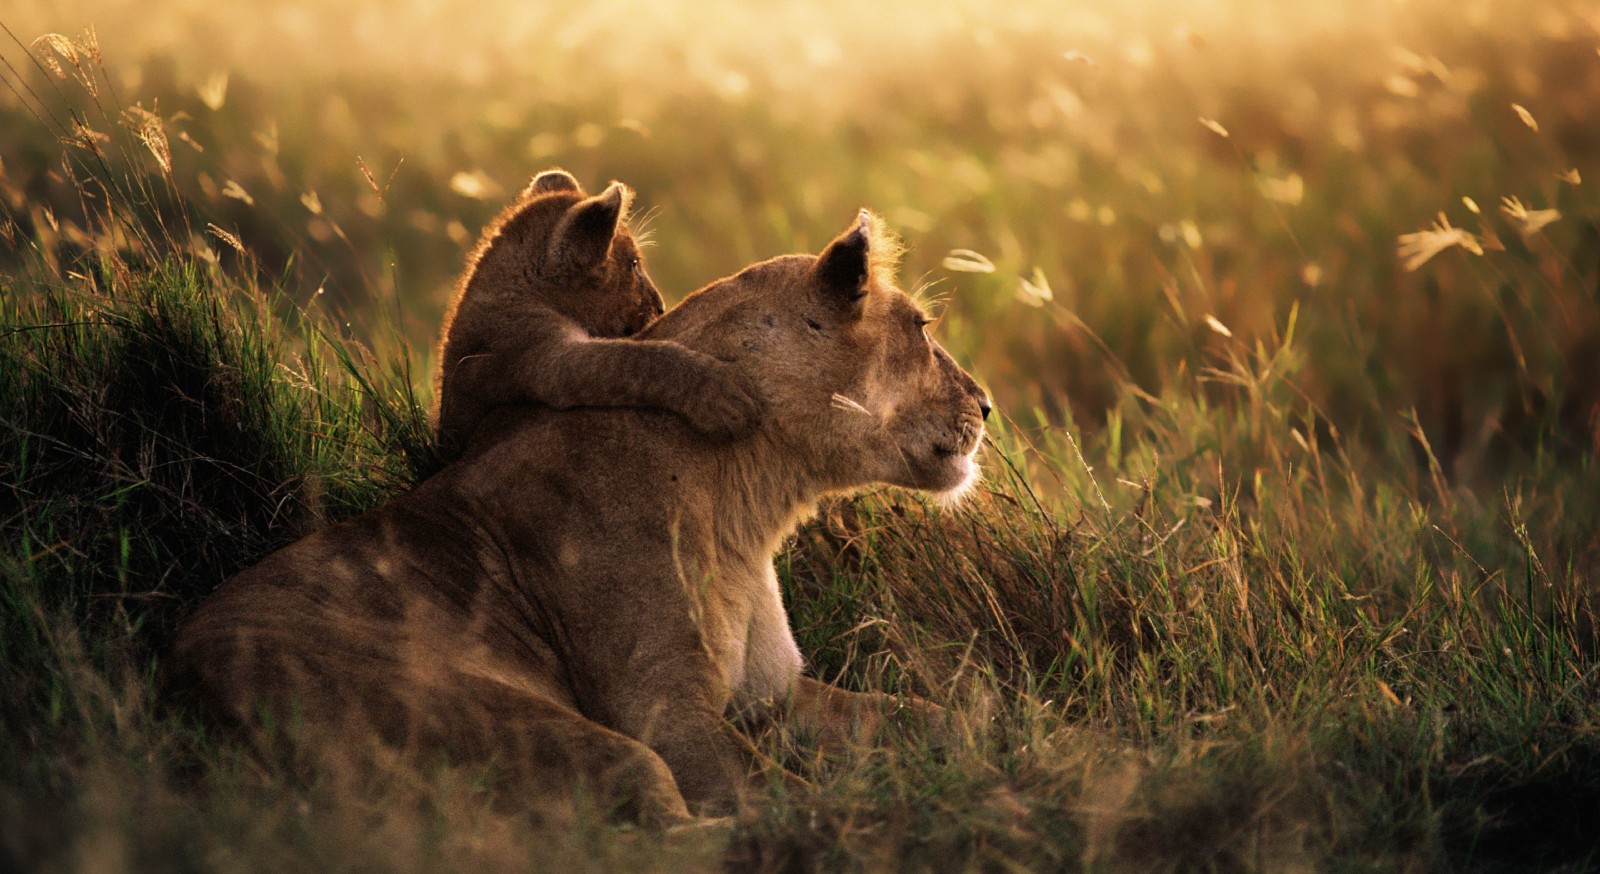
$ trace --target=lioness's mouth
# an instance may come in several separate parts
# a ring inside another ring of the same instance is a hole
[[[969,456],[977,447],[977,439],[963,439],[954,443],[934,443],[931,448],[935,458],[942,460]]]
[[[947,441],[933,441],[931,448],[934,456],[941,460],[970,455],[976,448],[982,433],[982,427],[970,421],[963,421],[954,428],[953,433],[947,434],[951,439]]]

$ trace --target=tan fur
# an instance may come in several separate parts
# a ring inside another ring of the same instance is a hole
[[[505,406],[486,419],[466,456],[404,497],[300,541],[222,585],[180,632],[172,663],[177,681],[231,721],[259,727],[266,712],[336,760],[375,756],[373,748],[496,766],[506,798],[529,804],[585,786],[637,817],[672,820],[695,810],[726,810],[771,767],[725,718],[737,709],[796,719],[831,739],[853,738],[882,715],[883,699],[846,693],[806,678],[778,591],[771,557],[822,495],[880,482],[950,494],[970,485],[988,399],[925,333],[917,305],[870,265],[874,227],[866,213],[820,256],[786,256],[763,262],[700,290],[641,334],[732,362],[772,401],[772,410],[748,440],[705,442],[672,415],[644,409],[556,411]],[[835,407],[834,396],[849,397],[860,409]]]
[[[588,406],[646,406],[675,411],[712,439],[728,439],[749,433],[760,413],[762,402],[742,375],[724,363],[665,341],[625,341],[662,312],[662,299],[647,274],[625,214],[631,194],[617,182],[590,198],[570,175],[554,169],[540,174],[485,230],[470,257],[444,321],[438,355],[436,426],[441,445],[451,454],[467,446],[480,421],[496,405],[536,402],[560,409]]]

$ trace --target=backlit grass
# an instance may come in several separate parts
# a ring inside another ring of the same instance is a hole
[[[587,9],[277,4],[244,10],[21,3],[0,17],[18,36],[0,76],[0,524],[0,868],[189,870],[812,869],[917,870],[1580,870],[1600,863],[1596,567],[1600,565],[1600,239],[1593,185],[1600,181],[1600,16],[1567,3],[1134,4],[1125,8],[831,3],[775,8],[602,3]],[[855,688],[915,691],[951,705],[959,740],[938,753],[916,738],[824,759],[801,737],[760,739],[817,787],[810,797],[773,796],[727,827],[660,836],[610,824],[581,799],[555,819],[497,815],[470,774],[422,774],[421,785],[341,792],[255,762],[155,694],[158,660],[174,625],[219,580],[308,531],[376,504],[434,470],[424,417],[433,332],[471,236],[530,174],[558,164],[593,186],[621,178],[652,212],[651,271],[671,299],[759,257],[820,248],[863,205],[877,209],[911,244],[902,279],[943,302],[935,333],[998,399],[982,487],[952,510],[889,489],[829,504],[778,559],[794,626],[815,675]]]

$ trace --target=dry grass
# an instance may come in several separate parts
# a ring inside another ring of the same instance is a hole
[[[1600,860],[1588,814],[1600,799],[1594,567],[1600,567],[1600,234],[1591,180],[1600,179],[1600,17],[1565,3],[1135,4],[1126,8],[829,3],[761,10],[717,2],[696,18],[659,4],[604,2],[580,13],[543,7],[265,6],[76,7],[22,0],[3,20],[26,39],[95,22],[100,35],[44,37],[0,66],[0,519],[11,545],[0,559],[0,868],[214,870],[782,869],[941,870],[1580,870]],[[959,740],[939,754],[916,736],[829,760],[797,736],[761,739],[818,788],[810,798],[774,796],[725,829],[662,836],[609,825],[581,802],[545,818],[497,816],[470,774],[444,772],[351,793],[254,763],[187,717],[156,706],[151,674],[173,622],[221,578],[307,530],[380,501],[428,472],[424,354],[471,235],[532,172],[559,163],[592,185],[619,177],[658,213],[650,267],[670,297],[768,254],[818,248],[868,205],[912,244],[901,270],[940,313],[935,332],[998,398],[984,485],[953,510],[889,491],[831,504],[779,559],[794,624],[816,674],[858,688],[918,691],[952,704]]]

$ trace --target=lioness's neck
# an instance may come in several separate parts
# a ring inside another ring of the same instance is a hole
[[[719,538],[733,543],[744,553],[769,559],[799,524],[813,514],[818,501],[829,489],[816,474],[797,461],[797,457],[769,434],[763,432],[719,448],[712,453],[710,470],[712,492],[725,502],[718,512]]]

